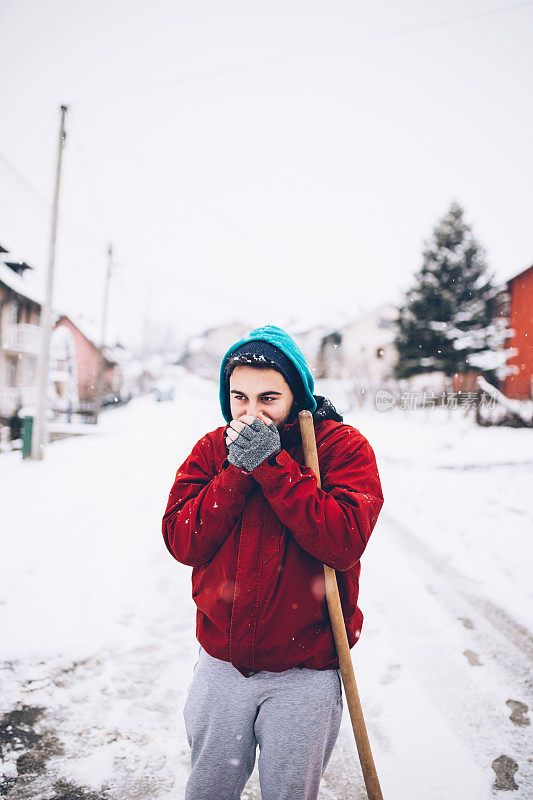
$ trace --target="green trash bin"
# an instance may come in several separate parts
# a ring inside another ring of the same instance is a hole
[[[22,419],[22,455],[23,459],[31,456],[33,423],[33,416],[24,416]]]

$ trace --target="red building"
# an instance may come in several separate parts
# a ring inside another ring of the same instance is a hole
[[[510,340],[508,346],[517,350],[517,353],[509,358],[508,365],[513,367],[513,373],[505,378],[504,394],[508,397],[514,399],[533,399],[533,265],[532,265],[508,281],[507,287],[510,297],[510,317],[509,326],[515,332]]]
[[[94,342],[95,336],[90,337],[87,333],[81,330],[80,324],[73,322],[67,315],[60,315],[55,324],[53,336],[61,329],[66,342],[71,341],[72,345],[70,349],[72,355],[70,359],[59,359],[62,363],[55,365],[60,368],[55,370],[52,376],[56,385],[56,390],[59,395],[63,395],[65,391],[61,386],[61,377],[70,371],[68,361],[73,360],[73,371],[76,376],[78,401],[82,404],[95,401],[99,353],[99,349]],[[103,389],[103,395],[116,393],[120,392],[122,384],[122,370],[117,363],[104,356],[104,366],[102,379]]]

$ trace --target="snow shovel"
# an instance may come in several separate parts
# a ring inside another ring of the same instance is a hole
[[[346,698],[367,793],[369,800],[383,800],[379,782],[372,755],[356,683],[338,589],[335,570],[324,563],[324,572],[327,604]],[[316,475],[319,489],[321,482],[313,419],[311,412],[303,409],[298,414],[303,448],[305,465],[312,468]]]

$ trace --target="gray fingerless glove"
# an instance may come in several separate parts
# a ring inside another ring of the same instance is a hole
[[[228,447],[229,452],[228,459],[234,465],[248,472],[252,470],[272,455],[282,450],[279,433],[274,423],[267,425],[257,417],[251,425],[245,424],[243,429]]]

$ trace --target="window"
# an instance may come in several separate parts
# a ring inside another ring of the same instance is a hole
[[[7,387],[17,387],[17,357],[7,357]]]
[[[8,324],[16,324],[19,320],[19,305],[16,301],[12,301],[9,305],[7,314]]]

